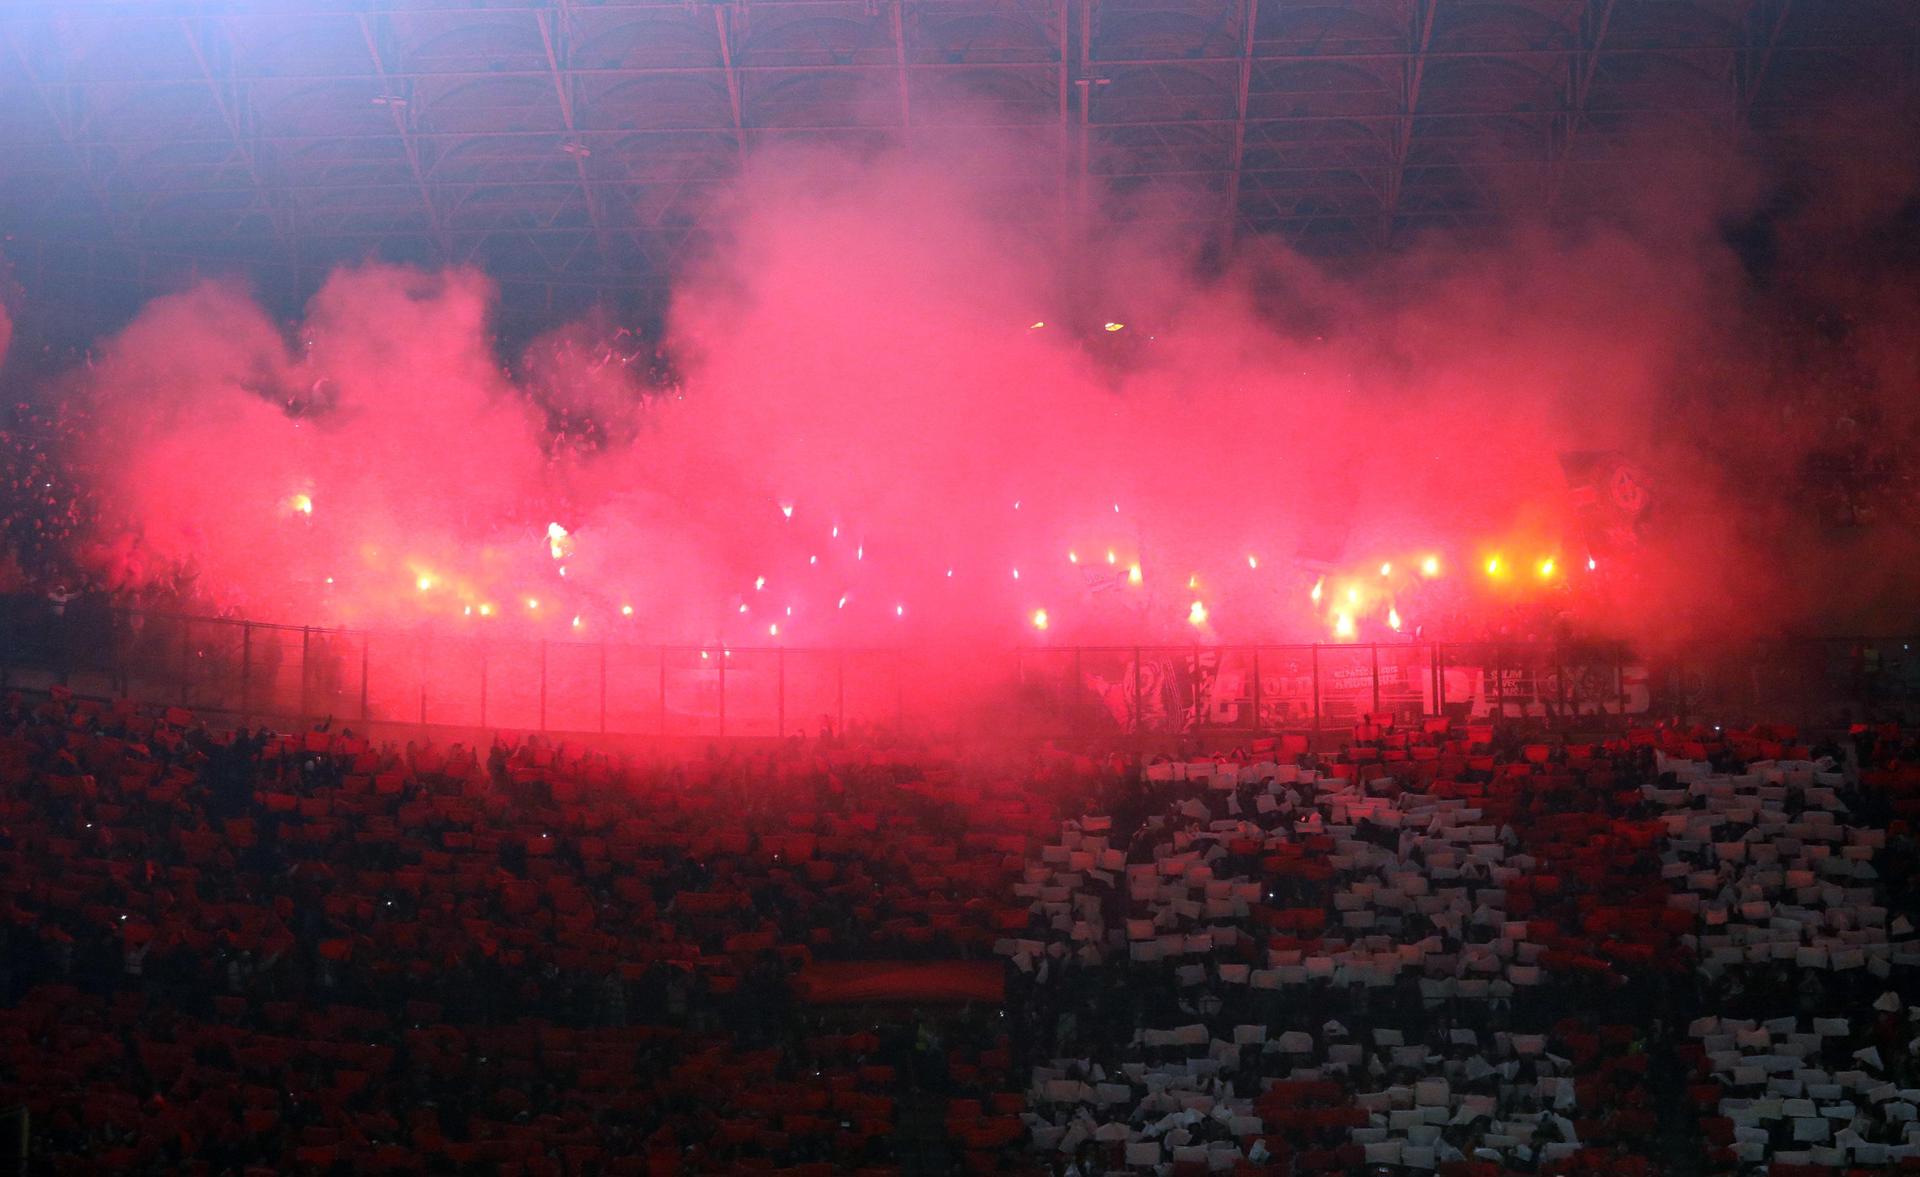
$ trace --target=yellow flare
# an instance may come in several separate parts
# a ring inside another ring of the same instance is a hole
[[[1248,555],[1247,560],[1250,569],[1257,569],[1258,565],[1257,558],[1253,555]]]
[[[1435,556],[1428,556],[1422,561],[1421,570],[1423,575],[1430,578],[1438,576],[1440,569],[1439,559]]]
[[[1077,564],[1077,555],[1074,551],[1070,550],[1067,555],[1070,563]]]
[[[767,579],[763,576],[758,576],[755,580],[755,586],[756,591],[763,590]]]
[[[1048,612],[1044,609],[1037,609],[1032,616],[1032,623],[1036,629],[1043,630],[1047,629],[1049,624]]]
[[[1391,562],[1383,562],[1380,567],[1380,575],[1386,577],[1391,575],[1392,567]]]
[[[1347,591],[1346,595],[1349,603],[1357,603],[1359,599],[1359,594],[1357,588],[1351,587]]]
[[[310,516],[313,511],[313,500],[309,495],[302,493],[295,493],[287,501],[288,508],[296,513]]]
[[[1036,321],[1030,325],[1030,329],[1040,329],[1045,327],[1046,323],[1043,321]]]
[[[537,609],[539,605],[538,599],[530,598],[527,601],[527,605],[529,609]]]
[[[1143,572],[1141,567],[1137,562],[1130,565],[1127,576],[1129,584],[1137,586],[1143,583]]]
[[[1499,574],[1500,568],[1500,560],[1498,556],[1494,556],[1489,558],[1486,564],[1486,571],[1489,576],[1494,576]]]
[[[571,624],[574,628],[578,628],[583,624],[580,616],[576,615],[572,620]]]
[[[778,636],[779,629],[777,623],[771,623],[769,626],[769,636]]]
[[[1538,575],[1543,579],[1547,579],[1553,576],[1555,568],[1555,561],[1551,558],[1546,558],[1539,563],[1538,568]]]
[[[483,603],[478,608],[479,613],[483,616],[490,616],[492,611],[492,605]]]
[[[1190,575],[1188,586],[1190,590],[1197,588],[1197,573]]]
[[[1398,633],[1402,627],[1402,622],[1400,616],[1395,608],[1390,607],[1388,618],[1388,623],[1391,629]]]
[[[1104,330],[1110,333],[1119,331],[1123,329],[1125,325],[1119,322],[1109,321],[1104,324]]]
[[[1117,563],[1116,553],[1111,549],[1106,552],[1106,561],[1109,565],[1113,565]]]
[[[1207,621],[1208,612],[1202,601],[1195,600],[1190,607],[1188,617],[1189,623],[1197,626],[1202,625]]]
[[[431,576],[423,574],[417,578],[416,585],[418,590],[422,592],[430,590],[433,584]]]
[[[904,616],[904,604],[896,605],[896,616]]]
[[[1347,638],[1354,636],[1355,628],[1352,618],[1348,614],[1343,613],[1336,615],[1334,632],[1337,637]]]
[[[633,606],[629,604],[623,606],[621,611],[624,616],[632,616],[634,611]]]
[[[1589,571],[1594,571],[1597,566],[1595,559],[1590,556],[1587,562],[1587,567]]]
[[[1310,598],[1316,605],[1322,600],[1324,585],[1324,577],[1317,579],[1310,593]]]

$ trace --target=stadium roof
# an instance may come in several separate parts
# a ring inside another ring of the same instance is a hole
[[[732,3],[596,0],[17,0],[0,9],[0,220],[17,267],[128,293],[175,280],[182,268],[245,268],[266,285],[308,286],[334,262],[365,257],[479,263],[516,295],[557,311],[660,286],[699,231],[712,196],[756,146],[800,140],[864,146],[942,137],[974,124],[1000,127],[1033,166],[1032,216],[1100,217],[1100,193],[1171,180],[1181,194],[1164,213],[1228,237],[1275,233],[1316,252],[1368,251],[1401,242],[1424,227],[1487,224],[1514,210],[1615,191],[1655,158],[1857,151],[1848,119],[1913,119],[1920,62],[1920,6],[1903,0],[748,0]]]

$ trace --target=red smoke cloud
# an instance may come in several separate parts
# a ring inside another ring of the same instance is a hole
[[[78,382],[102,425],[83,459],[125,514],[110,524],[134,577],[186,564],[207,596],[257,617],[398,627],[419,624],[744,645],[1327,639],[1344,613],[1361,638],[1442,622],[1417,563],[1435,553],[1478,601],[1563,591],[1593,626],[1642,634],[1767,627],[1838,612],[1871,616],[1888,575],[1837,589],[1807,572],[1792,545],[1815,534],[1779,487],[1825,422],[1778,426],[1780,360],[1758,344],[1769,314],[1714,227],[1718,204],[1699,197],[1634,226],[1568,234],[1518,230],[1498,246],[1433,247],[1339,278],[1268,243],[1251,244],[1225,272],[1202,277],[1190,243],[1140,224],[1085,240],[1005,216],[1004,190],[922,161],[805,156],[760,159],[728,204],[712,247],[679,278],[668,327],[684,393],[647,397],[631,367],[545,339],[527,360],[540,391],[517,388],[492,353],[485,277],[372,265],[336,272],[289,333],[234,288],[209,284],[150,304]],[[1563,450],[1622,450],[1653,470],[1657,525],[1631,569],[1588,573],[1586,543],[1567,516],[1559,457]],[[589,452],[554,445],[553,415],[595,419],[607,444]],[[1862,333],[1884,379],[1910,378],[1894,327]],[[1319,606],[1296,554],[1329,546],[1337,557]],[[1876,324],[1912,322],[1913,302],[1881,289]],[[1480,571],[1495,556],[1515,573],[1502,581]],[[1605,575],[1607,590],[1558,586]]]

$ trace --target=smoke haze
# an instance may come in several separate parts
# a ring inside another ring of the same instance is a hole
[[[65,390],[90,405],[91,440],[77,455],[115,509],[92,559],[123,585],[193,568],[197,593],[256,617],[399,627],[437,625],[746,645],[1289,640],[1390,636],[1389,615],[1444,637],[1438,584],[1457,583],[1447,610],[1547,593],[1591,629],[1640,637],[1911,624],[1904,591],[1918,567],[1910,526],[1880,520],[1834,534],[1799,489],[1810,453],[1898,446],[1914,429],[1916,295],[1910,268],[1861,260],[1859,247],[1904,205],[1912,186],[1878,171],[1763,224],[1774,245],[1769,276],[1721,228],[1755,214],[1752,178],[1700,174],[1634,197],[1630,214],[1575,230],[1517,226],[1497,244],[1436,241],[1354,272],[1321,268],[1271,241],[1247,242],[1224,268],[1200,266],[1201,243],[1153,221],[1154,195],[1130,198],[1135,217],[1087,239],[1005,217],[1006,189],[925,153],[859,158],[813,154],[758,158],[717,218],[710,247],[678,277],[665,341],[682,374],[674,390],[649,386],[604,326],[567,328],[535,342],[508,376],[494,351],[486,277],[370,264],[334,273],[290,330],[233,285],[207,284],[151,303]],[[1621,451],[1645,467],[1655,500],[1638,551],[1594,553],[1567,506],[1562,451]],[[1442,580],[1425,584],[1414,563],[1430,554],[1445,561]],[[1824,325],[1811,308],[1837,305],[1850,321]],[[1514,570],[1506,583],[1481,576],[1491,558]],[[1549,558],[1552,583],[1527,580]]]

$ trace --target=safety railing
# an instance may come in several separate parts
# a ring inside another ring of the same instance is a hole
[[[950,731],[972,724],[1032,736],[1158,735],[1346,730],[1374,715],[1524,718],[1544,727],[1604,728],[1657,717],[1778,720],[1819,725],[1911,712],[1920,700],[1920,664],[1906,639],[1827,639],[1637,653],[1618,643],[1423,642],[1291,645],[1023,648],[994,653],[914,648],[880,650],[652,645],[350,630],[169,614],[71,609],[57,615],[41,600],[15,598],[0,616],[0,672],[11,685],[51,682],[232,716],[239,720],[317,717],[411,725],[680,737],[775,737],[854,726]]]

